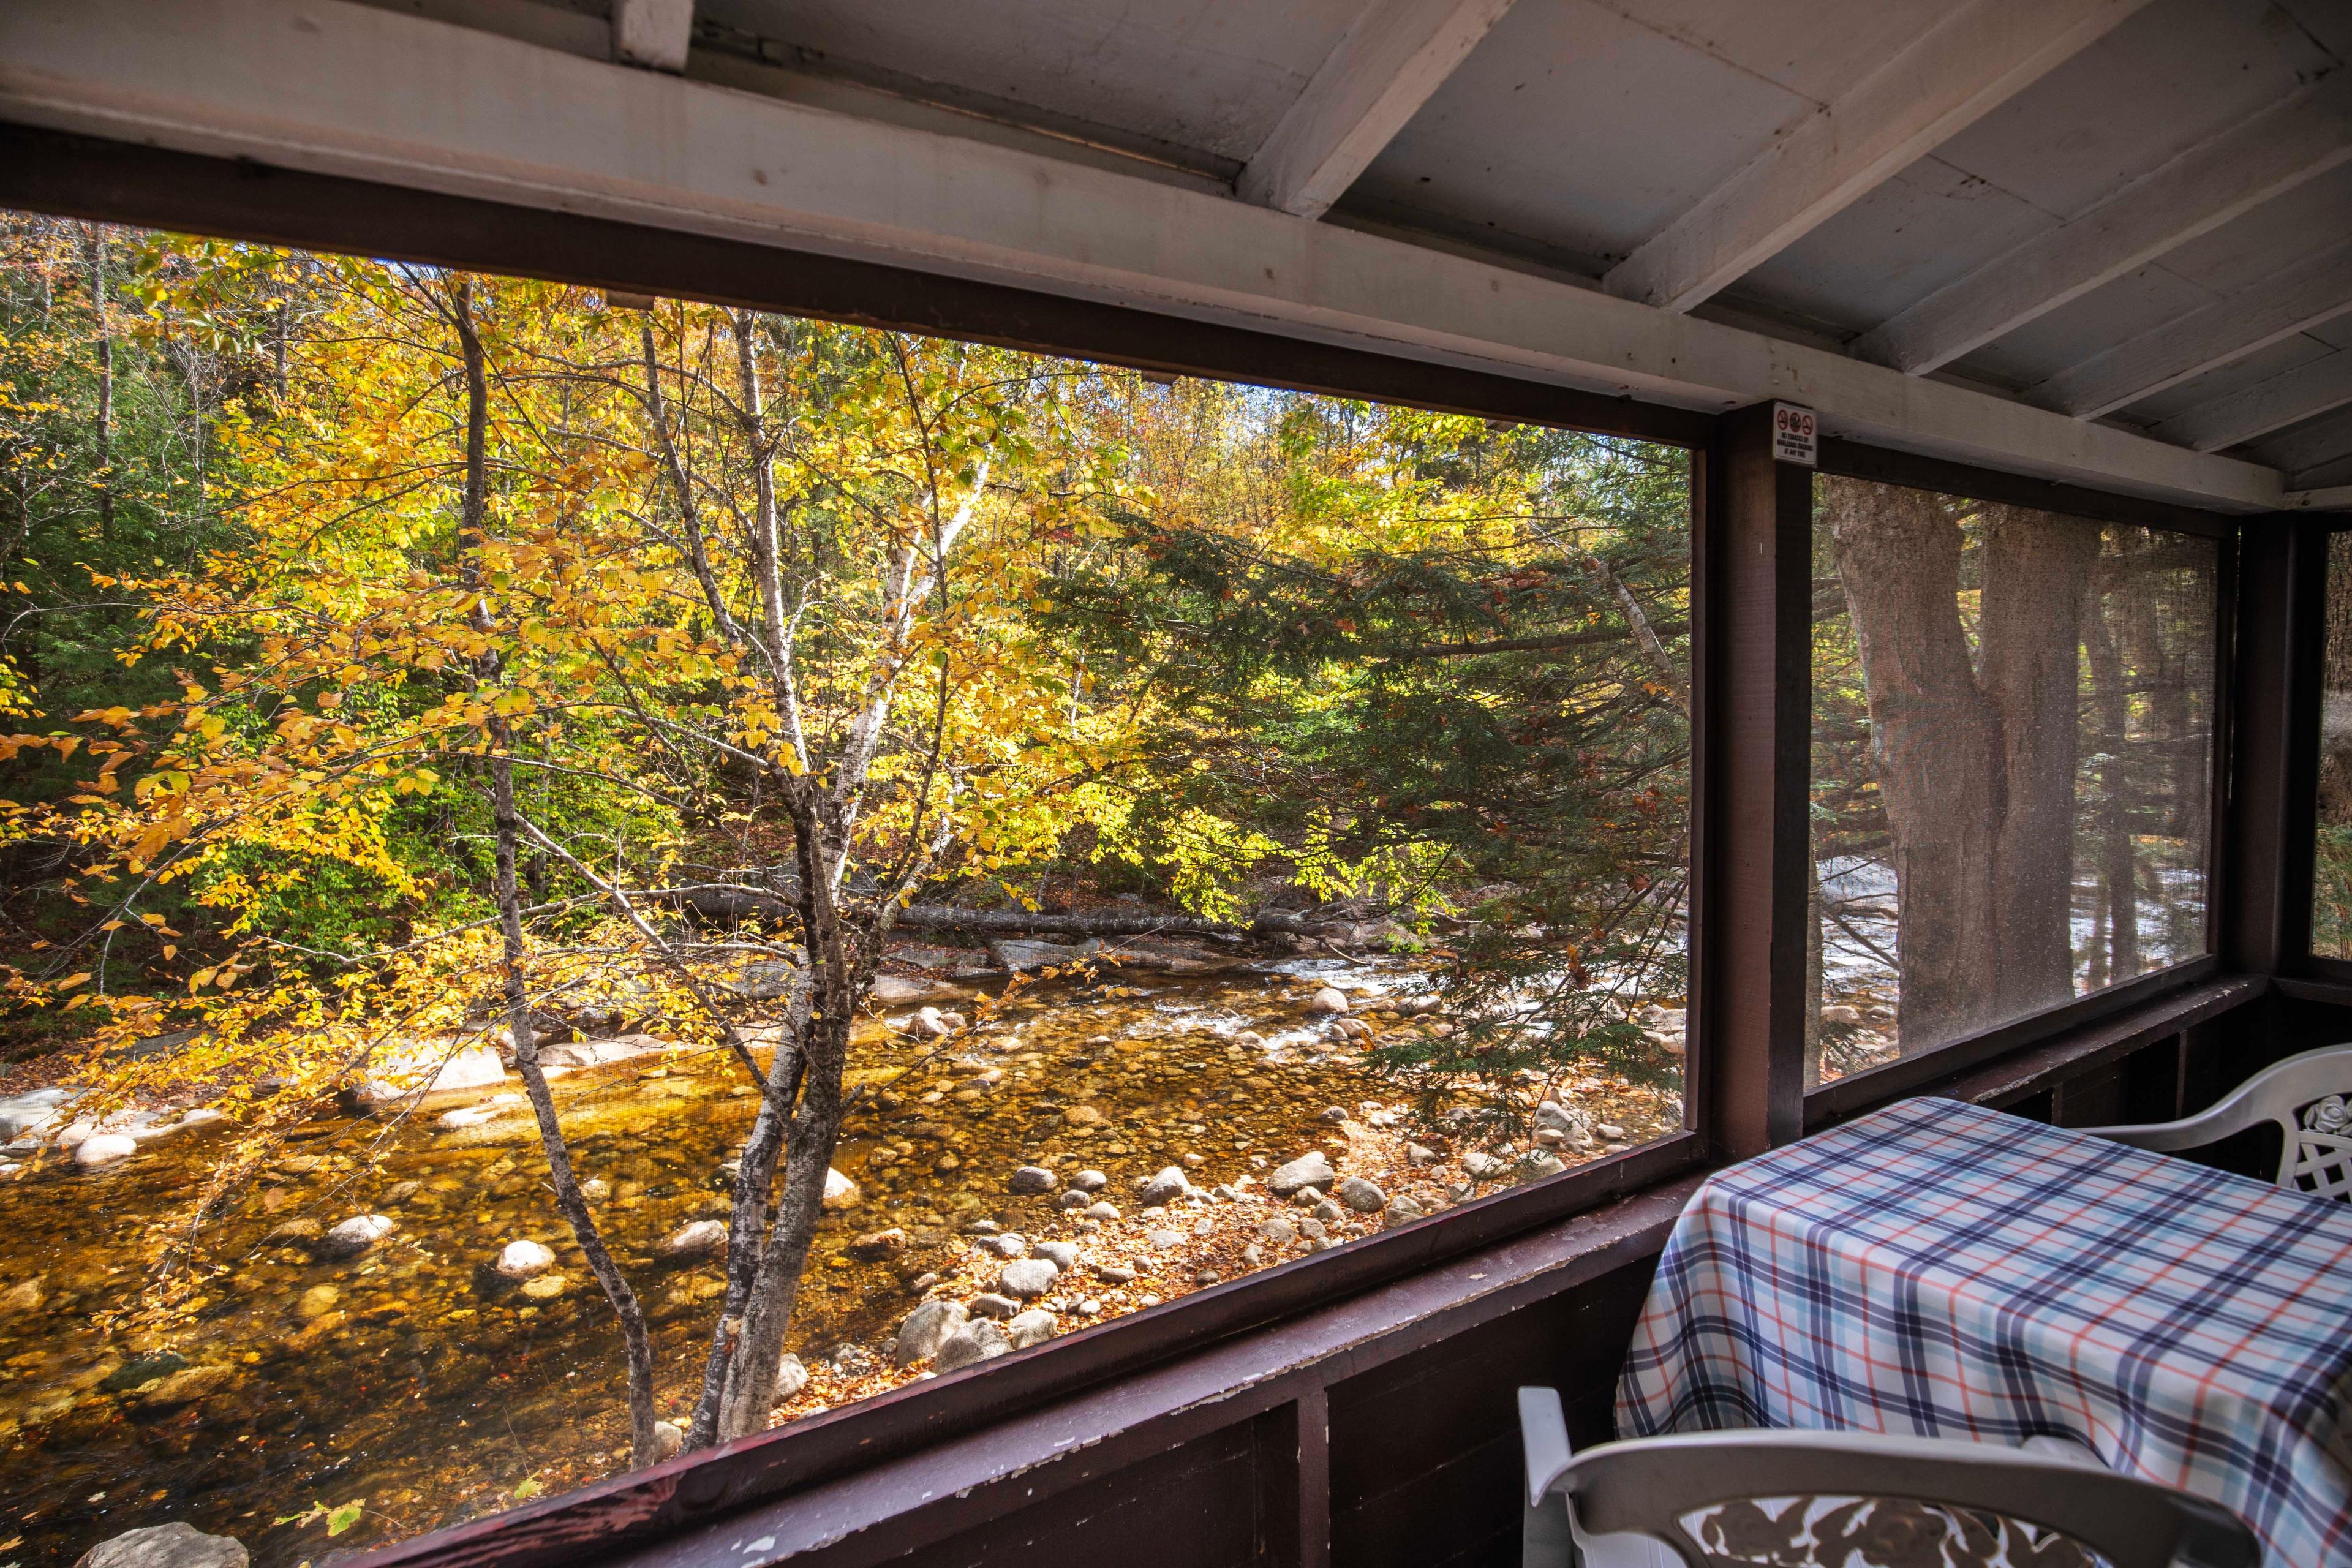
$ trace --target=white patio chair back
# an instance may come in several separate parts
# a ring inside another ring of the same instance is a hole
[[[2286,1058],[2252,1077],[2216,1105],[2195,1116],[2170,1122],[2081,1129],[2091,1134],[2158,1152],[2172,1152],[2207,1145],[2266,1121],[2278,1125],[2284,1141],[2276,1184],[2322,1198],[2352,1201],[2352,1043],[2318,1048]]]
[[[2104,1468],[2091,1458],[1980,1443],[1855,1433],[1774,1429],[1714,1431],[1622,1441],[1572,1453],[1556,1390],[1524,1386],[1518,1392],[1526,1469],[1523,1568],[1709,1568],[1725,1562],[1843,1567],[1866,1553],[1849,1536],[1824,1542],[1809,1533],[1821,1510],[1800,1513],[1804,1500],[1837,1498],[1923,1504],[2053,1532],[2116,1568],[2260,1568],[2261,1547],[2243,1522],[2216,1504]],[[2002,1536],[1984,1561],[2047,1560],[2048,1540]],[[1913,1538],[1924,1563],[1954,1563],[1953,1541],[1948,1536]],[[1788,1544],[1759,1542],[1756,1525],[1796,1520]],[[1766,1502],[1778,1515],[1748,1510],[1731,1521],[1719,1510]],[[1910,1568],[1907,1561],[1871,1568]]]

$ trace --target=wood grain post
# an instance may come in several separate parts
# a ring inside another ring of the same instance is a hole
[[[1799,1137],[1802,1130],[1806,945],[1811,863],[1809,832],[1811,469],[1774,460],[1769,405],[1726,416],[1702,466],[1700,577],[1706,611],[1701,706],[1704,731],[1699,810],[1706,895],[1697,916],[1697,1025],[1691,1060],[1697,1128],[1725,1157],[1745,1157]]]

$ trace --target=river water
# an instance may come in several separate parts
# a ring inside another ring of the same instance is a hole
[[[262,1568],[293,1568],[341,1548],[380,1543],[588,1482],[626,1460],[620,1336],[552,1201],[527,1109],[513,1106],[482,1126],[441,1131],[435,1114],[488,1090],[399,1120],[316,1120],[214,1228],[211,1252],[230,1266],[170,1335],[127,1343],[100,1336],[91,1315],[121,1305],[144,1274],[145,1224],[199,1184],[226,1146],[215,1131],[158,1141],[119,1166],[31,1169],[0,1188],[0,1563],[68,1564],[96,1541],[171,1519],[241,1539]],[[1427,1026],[1392,1005],[1421,979],[1400,963],[1297,962],[1183,978],[1119,975],[1033,987],[975,1032],[939,1047],[868,1024],[857,1035],[850,1080],[865,1091],[835,1163],[861,1187],[857,1204],[826,1217],[789,1342],[814,1375],[782,1420],[904,1382],[887,1358],[892,1333],[923,1289],[985,1289],[990,1264],[962,1232],[975,1220],[1078,1239],[1139,1270],[1132,1283],[1076,1287],[1055,1301],[1066,1332],[1319,1244],[1256,1247],[1266,1200],[1255,1194],[1208,1210],[1180,1256],[1143,1246],[1140,1217],[1098,1227],[1005,1189],[1012,1169],[1039,1160],[1108,1176],[1102,1196],[1128,1208],[1141,1178],[1190,1154],[1199,1184],[1228,1183],[1321,1146],[1339,1167],[1442,1207],[1461,1172],[1405,1160],[1405,1137],[1438,1138],[1305,1001],[1321,983],[1354,991],[1354,1012],[1382,1033]],[[652,1319],[662,1415],[682,1422],[697,1388],[723,1266],[656,1267],[652,1245],[687,1222],[727,1213],[718,1171],[747,1131],[755,1100],[739,1064],[710,1052],[643,1059],[560,1081],[556,1092],[583,1175],[609,1184],[597,1216]],[[1638,1142],[1679,1122],[1672,1070],[1633,1082],[1598,1066],[1575,1085],[1590,1110]],[[359,1258],[328,1261],[283,1238],[289,1223],[389,1215],[396,1228]],[[524,1290],[488,1268],[509,1241],[548,1245],[558,1270]],[[853,1257],[852,1240],[890,1227],[906,1245]],[[319,1511],[357,1502],[359,1521],[331,1540]],[[1331,1246],[1378,1227],[1378,1215],[1331,1225]]]

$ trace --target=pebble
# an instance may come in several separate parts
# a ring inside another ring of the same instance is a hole
[[[1097,1298],[1087,1298],[1078,1303],[1077,1310],[1080,1314],[1089,1317],[1098,1315],[1102,1310],[1102,1304]]]
[[[601,1178],[592,1178],[579,1184],[583,1200],[593,1203],[604,1201],[611,1196],[612,1189],[608,1182]]]
[[[1408,1142],[1406,1148],[1407,1157],[1412,1163],[1418,1164],[1430,1164],[1437,1163],[1441,1158],[1435,1151],[1419,1143]]]
[[[1171,1229],[1157,1229],[1148,1233],[1147,1241],[1160,1251],[1171,1251],[1182,1247],[1186,1239],[1182,1234]]]
[[[74,1568],[247,1568],[249,1554],[244,1545],[234,1537],[207,1534],[183,1521],[176,1521],[133,1530],[96,1545],[78,1560]]]
[[[940,1283],[942,1276],[935,1271],[922,1273],[910,1282],[909,1289],[919,1295]]]
[[[1202,1268],[1194,1275],[1194,1283],[1201,1287],[1208,1287],[1219,1283],[1220,1274],[1214,1268]]]
[[[861,1236],[851,1242],[846,1249],[851,1257],[866,1261],[880,1261],[903,1254],[908,1245],[908,1237],[903,1228],[893,1227]]]
[[[1003,1233],[996,1235],[976,1237],[974,1245],[980,1249],[1003,1259],[1016,1259],[1024,1257],[1027,1250],[1026,1239],[1015,1233]]]
[[[1013,1349],[1024,1349],[1055,1336],[1058,1324],[1053,1313],[1038,1309],[1031,1309],[1015,1315],[1005,1326],[1005,1335]]]
[[[1266,1220],[1260,1227],[1258,1234],[1266,1240],[1280,1245],[1288,1244],[1297,1238],[1297,1231],[1288,1221],[1279,1218]]]
[[[1076,1190],[1089,1194],[1098,1192],[1108,1185],[1109,1178],[1105,1173],[1094,1168],[1078,1171],[1071,1179],[1070,1185]]]
[[[1311,1210],[1324,1200],[1324,1194],[1317,1187],[1302,1188],[1291,1194],[1291,1201],[1295,1205]]]
[[[507,1279],[519,1281],[528,1280],[544,1273],[554,1267],[555,1257],[551,1250],[541,1243],[527,1239],[517,1239],[506,1245],[494,1267],[495,1272]]]
[[[1603,1141],[1615,1142],[1626,1141],[1627,1136],[1626,1131],[1622,1126],[1603,1122],[1596,1123],[1593,1130]]]
[[[1560,1173],[1568,1168],[1556,1154],[1546,1149],[1537,1149],[1517,1161],[1517,1170],[1521,1180],[1533,1180]]]
[[[967,1323],[943,1342],[934,1359],[935,1367],[941,1372],[948,1372],[1010,1352],[1013,1347],[1006,1333],[992,1321],[980,1319]]]
[[[993,1293],[983,1293],[974,1297],[968,1304],[970,1315],[977,1317],[1007,1321],[1022,1310],[1021,1303],[1009,1297]]]
[[[1056,1201],[1056,1206],[1066,1210],[1087,1208],[1090,1201],[1089,1194],[1075,1186],[1061,1193]]]
[[[1491,1154],[1474,1151],[1465,1155],[1460,1163],[1462,1170],[1475,1182],[1490,1181],[1502,1173],[1503,1163]]]
[[[340,1289],[334,1285],[322,1283],[307,1289],[299,1300],[296,1308],[297,1315],[306,1321],[319,1318],[334,1310],[340,1300]]]
[[[926,1300],[912,1310],[898,1327],[892,1351],[893,1364],[902,1369],[936,1355],[948,1338],[966,1325],[971,1311],[963,1304],[953,1300]]]
[[[782,1404],[797,1396],[807,1385],[811,1375],[796,1353],[785,1352],[779,1364],[775,1388],[772,1404]]]
[[[493,1120],[500,1114],[500,1108],[482,1106],[455,1110],[444,1113],[436,1119],[435,1125],[442,1131],[461,1131],[482,1125]]]
[[[317,1240],[323,1233],[323,1226],[317,1218],[303,1216],[284,1221],[265,1236],[264,1245],[306,1246]]]
[[[1244,1247],[1243,1256],[1244,1262],[1254,1268],[1263,1261],[1263,1249],[1255,1242]]]
[[[1423,1217],[1426,1212],[1419,1202],[1410,1195],[1400,1195],[1387,1206],[1383,1222],[1390,1226],[1402,1225]]]
[[[1314,1218],[1328,1225],[1339,1223],[1347,1217],[1348,1210],[1336,1201],[1327,1198],[1316,1205],[1311,1212]]]
[[[325,1232],[314,1247],[318,1256],[333,1261],[353,1258],[368,1250],[396,1227],[391,1217],[379,1215],[362,1215],[345,1219]]]
[[[1107,1264],[1096,1264],[1092,1269],[1097,1279],[1108,1284],[1122,1285],[1132,1283],[1138,1277],[1138,1271],[1130,1268]]]
[[[1037,1194],[1051,1192],[1056,1187],[1058,1180],[1054,1172],[1043,1166],[1028,1165],[1017,1169],[1008,1181],[1009,1190],[1017,1194]]]
[[[1337,1178],[1324,1153],[1318,1149],[1277,1167],[1266,1179],[1266,1186],[1277,1196],[1288,1197],[1305,1188],[1328,1189]]]
[[[1318,1119],[1323,1122],[1336,1124],[1345,1122],[1349,1118],[1349,1113],[1343,1107],[1330,1106],[1320,1112]]]
[[[1213,1220],[1202,1218],[1194,1224],[1192,1235],[1199,1238],[1207,1238],[1214,1234],[1215,1227]]]
[[[1076,1268],[1078,1257],[1078,1249],[1076,1244],[1065,1241],[1049,1240],[1036,1243],[1034,1247],[1034,1255],[1051,1261],[1059,1268],[1066,1271]]]
[[[1298,1230],[1311,1241],[1320,1242],[1327,1238],[1328,1231],[1323,1222],[1311,1216],[1299,1220]]]
[[[724,1255],[728,1248],[728,1226],[715,1218],[689,1222],[656,1244],[653,1252],[656,1260],[670,1263],[691,1263]]]
[[[856,1183],[836,1170],[828,1167],[821,1205],[822,1209],[831,1211],[855,1206],[860,1200],[860,1194]]]
[[[1345,994],[1334,987],[1325,986],[1318,989],[1309,1000],[1307,1009],[1311,1016],[1339,1016],[1349,1012],[1349,1004]]]
[[[534,1301],[546,1301],[554,1300],[562,1295],[569,1288],[569,1280],[562,1274],[546,1272],[523,1283],[520,1294]]]
[[[1061,1270],[1056,1265],[1045,1258],[1028,1258],[1007,1264],[999,1275],[998,1285],[1003,1294],[1026,1300],[1042,1296],[1051,1289]]]
[[[656,1461],[667,1459],[675,1456],[682,1447],[685,1431],[677,1425],[666,1421],[656,1421],[654,1427]]]
[[[1341,1181],[1333,1191],[1333,1195],[1349,1208],[1360,1213],[1376,1213],[1384,1208],[1389,1201],[1382,1190],[1373,1183],[1360,1177],[1349,1177]]]
[[[1091,1205],[1083,1211],[1084,1217],[1103,1223],[1111,1223],[1120,1218],[1120,1211],[1114,1205],[1107,1202],[1097,1202]]]

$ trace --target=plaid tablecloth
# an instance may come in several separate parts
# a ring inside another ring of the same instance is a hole
[[[1625,1365],[1616,1415],[1622,1436],[1715,1427],[1832,1428],[2014,1442],[2040,1433],[2085,1441],[2113,1468],[2186,1489],[2233,1509],[2258,1532],[2272,1564],[2352,1563],[2352,1207],[1948,1100],[1913,1100],[1717,1173],[1695,1195],[1670,1238]]]

